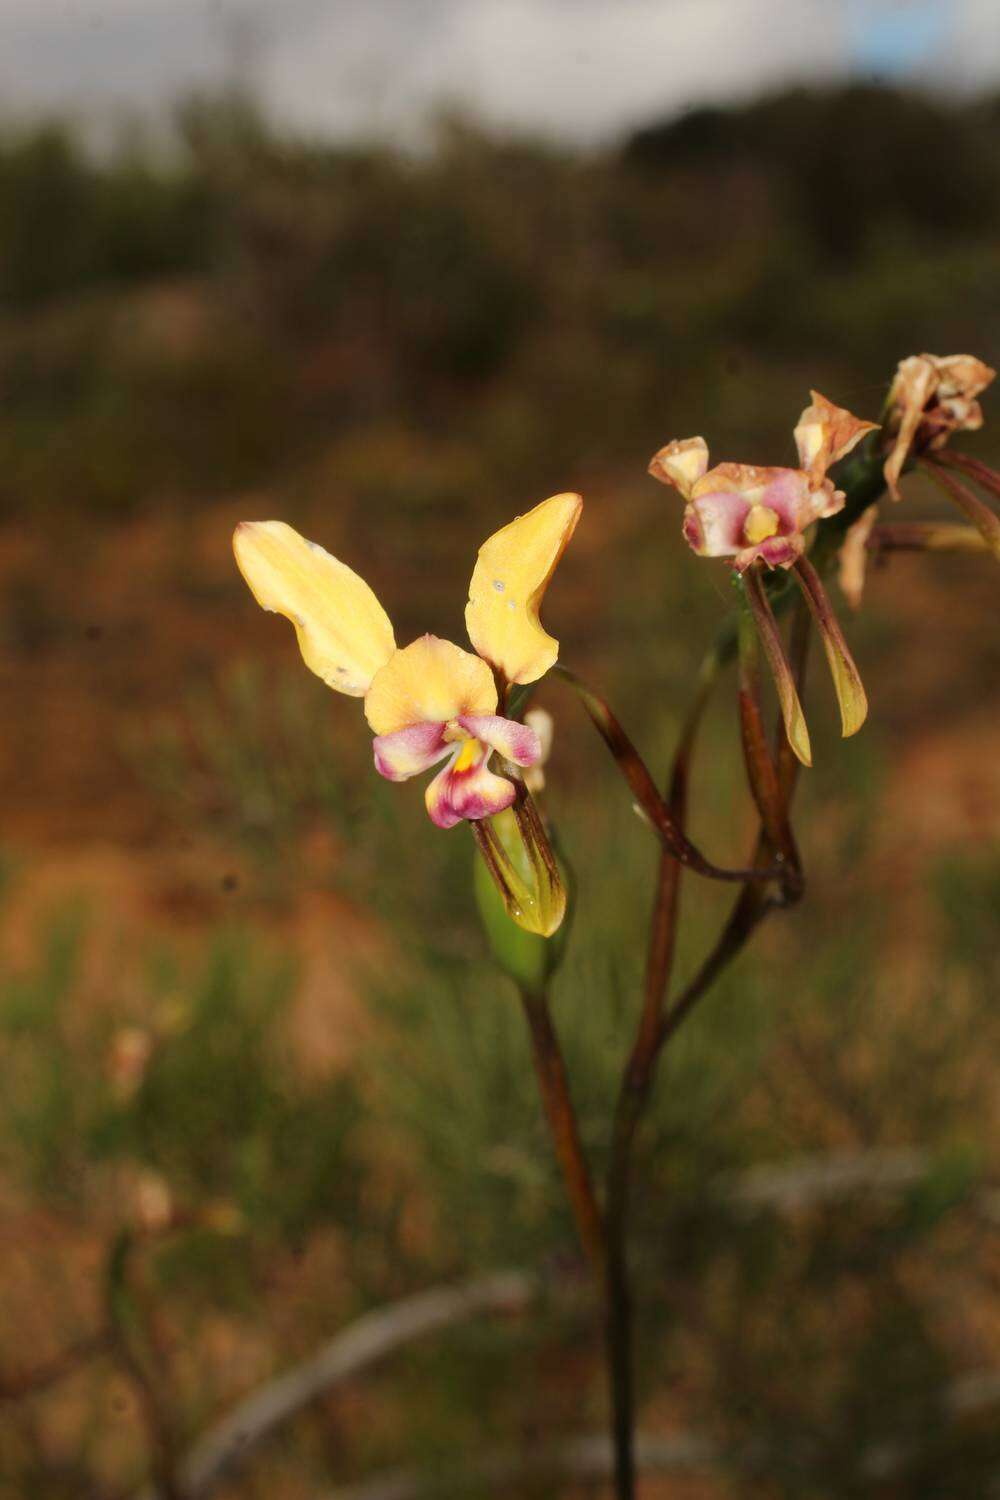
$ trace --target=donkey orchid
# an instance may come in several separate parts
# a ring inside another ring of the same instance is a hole
[[[708,469],[708,448],[702,437],[673,441],[657,452],[648,467],[651,475],[679,491],[686,503],[682,533],[694,551],[705,557],[733,557],[733,565],[740,574],[758,560],[772,567],[790,568],[804,552],[804,533],[813,522],[839,512],[845,497],[826,476],[829,468],[848,453],[864,435],[878,425],[858,419],[813,391],[812,404],[803,411],[794,432],[801,468],[763,467],[725,462]]]
[[[577,523],[583,502],[577,494],[559,494],[546,500],[490,537],[480,550],[470,586],[465,622],[477,655],[428,633],[399,650],[389,618],[369,585],[343,563],[281,521],[243,522],[235,529],[234,548],[237,564],[259,605],[292,621],[305,664],[335,690],[364,699],[364,712],[374,735],[374,767],[389,781],[404,781],[444,760],[446,764],[424,793],[429,816],[439,826],[448,829],[464,819],[481,820],[511,807],[518,794],[515,782],[489,769],[493,751],[516,767],[531,767],[543,757],[536,731],[497,712],[508,685],[533,682],[555,663],[559,645],[540,625],[538,611],[545,587]]]
[[[885,481],[894,500],[900,499],[899,480],[905,462],[912,451],[934,451],[943,447],[954,432],[981,428],[984,416],[977,398],[995,378],[996,370],[970,355],[937,356],[926,353],[909,357],[900,362],[887,399],[886,431],[892,438],[892,446],[884,466]]]

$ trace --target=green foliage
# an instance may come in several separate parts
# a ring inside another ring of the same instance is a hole
[[[299,1244],[321,1224],[349,1219],[353,1212],[358,1180],[353,1134],[358,1120],[356,1095],[348,1078],[335,1074],[308,1081],[283,1034],[292,978],[288,967],[262,958],[243,934],[221,934],[196,973],[185,972],[168,952],[150,957],[141,1009],[114,996],[100,1008],[89,1002],[84,966],[86,949],[82,914],[67,914],[54,920],[44,934],[40,959],[31,970],[0,975],[0,1040],[7,1083],[0,1106],[0,1134],[8,1168],[43,1195],[83,1212],[98,1190],[101,1164],[121,1163],[137,1171],[154,1171],[167,1185],[181,1217],[193,1223],[198,1243],[246,1264],[246,1245]],[[123,1040],[145,1043],[133,1068],[116,1061]],[[236,1251],[218,1243],[213,1224],[238,1242]]]
[[[328,690],[299,672],[272,676],[252,662],[243,662],[211,684],[195,687],[174,711],[134,731],[125,747],[130,760],[180,824],[213,828],[227,844],[243,843],[266,859],[276,860],[304,829],[321,821],[346,837],[355,831],[367,802],[356,790],[351,766],[331,751],[331,722],[334,710]]]
[[[71,1201],[79,1197],[85,1154],[80,1151],[80,1137],[96,1094],[86,1066],[78,1069],[71,1037],[71,1013],[80,960],[82,917],[79,912],[63,911],[39,933],[39,956],[27,971],[9,970],[0,975],[0,1014],[5,1084],[0,1101],[0,1149],[6,1170],[22,1175],[44,1194]]]

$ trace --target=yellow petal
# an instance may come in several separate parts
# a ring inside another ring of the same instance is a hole
[[[547,583],[578,522],[583,499],[573,492],[552,496],[490,537],[480,549],[472,577],[465,617],[470,640],[478,653],[500,670],[509,683],[529,683],[539,678],[557,661],[558,642],[546,633],[539,621],[539,608]]]
[[[493,676],[486,662],[450,642],[431,635],[424,635],[405,648],[396,652],[374,677],[365,700],[365,714],[372,729],[377,736],[393,734],[418,723],[443,723],[463,715],[493,714],[497,708],[498,696]]]
[[[331,687],[351,696],[364,696],[373,677],[395,651],[392,624],[370,587],[351,569],[316,544],[306,540],[290,526],[280,521],[240,522],[234,534],[233,545],[237,564],[258,603],[266,610],[283,614],[293,623],[305,664]]]

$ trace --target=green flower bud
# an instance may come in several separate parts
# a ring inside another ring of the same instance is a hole
[[[567,909],[567,887],[547,833],[530,794],[521,785],[516,803],[504,812],[472,823],[480,857],[476,861],[474,880],[477,903],[490,946],[500,966],[518,982],[533,986],[544,980],[558,962],[564,942],[551,940],[562,925]]]

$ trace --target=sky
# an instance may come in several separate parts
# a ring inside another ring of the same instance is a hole
[[[1000,0],[269,0],[0,0],[0,118],[54,110],[105,120],[135,111],[154,113],[179,94],[239,76],[250,81],[273,116],[298,130],[337,136],[372,134],[399,140],[414,138],[436,104],[461,108],[498,127],[594,142],[616,138],[633,126],[698,104],[746,97],[784,83],[873,75],[965,91],[1000,86]]]

